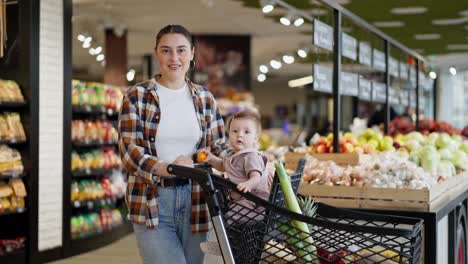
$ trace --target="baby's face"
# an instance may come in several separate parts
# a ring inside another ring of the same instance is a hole
[[[231,121],[229,132],[229,141],[232,148],[237,152],[241,150],[252,148],[256,149],[256,143],[258,139],[258,133],[255,121],[245,118],[236,118]]]

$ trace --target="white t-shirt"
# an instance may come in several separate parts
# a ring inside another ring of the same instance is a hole
[[[192,97],[192,94],[186,82],[182,88],[176,90],[165,87],[157,82],[157,93],[159,97],[159,103],[161,114],[160,120],[155,141],[158,158],[166,162],[171,163],[180,155],[187,156],[193,155],[196,151],[197,145],[201,137],[201,132]]]

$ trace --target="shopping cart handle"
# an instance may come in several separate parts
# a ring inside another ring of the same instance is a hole
[[[204,170],[196,168],[192,168],[184,166],[169,164],[167,168],[168,173],[181,177],[194,180],[195,181],[201,185],[204,185],[207,181],[207,174],[209,174],[210,173],[205,170]]]

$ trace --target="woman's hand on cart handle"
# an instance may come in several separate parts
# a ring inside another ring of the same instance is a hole
[[[182,166],[193,168],[194,168],[194,162],[192,158],[188,156],[179,156],[174,160],[172,164]]]

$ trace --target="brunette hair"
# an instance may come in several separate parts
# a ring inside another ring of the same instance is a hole
[[[232,120],[237,119],[243,118],[244,119],[248,119],[254,121],[256,125],[257,131],[257,133],[261,133],[261,117],[258,111],[259,110],[249,108],[248,109],[242,110],[232,115],[233,116],[229,119],[227,128],[229,132],[229,129],[232,122]]]
[[[191,47],[189,48],[193,49],[193,41],[191,33],[184,27],[180,25],[167,25],[160,30],[156,36],[156,42],[155,49],[157,48],[161,38],[165,35],[168,34],[180,34],[184,36],[189,42]]]

